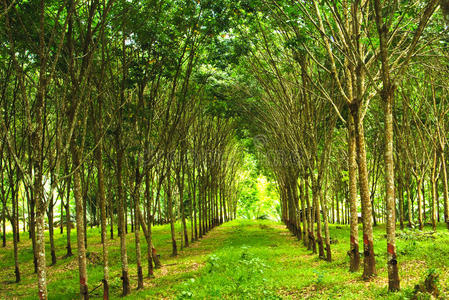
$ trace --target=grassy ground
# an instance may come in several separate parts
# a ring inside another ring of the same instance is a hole
[[[209,232],[206,237],[181,251],[179,257],[171,258],[169,226],[157,226],[154,230],[154,242],[160,254],[164,266],[155,273],[156,279],[145,279],[145,290],[136,291],[135,251],[132,234],[128,234],[128,251],[133,292],[128,299],[206,299],[277,299],[281,298],[294,299],[407,299],[411,297],[415,285],[422,281],[430,270],[436,270],[440,277],[441,294],[443,299],[449,299],[449,233],[441,226],[435,234],[423,234],[418,231],[406,231],[398,233],[398,248],[402,291],[393,295],[387,292],[387,284],[384,227],[378,226],[375,230],[375,249],[379,276],[368,282],[361,280],[361,272],[353,274],[348,272],[348,259],[346,253],[348,249],[349,231],[348,226],[331,226],[331,235],[336,243],[332,247],[334,261],[330,263],[320,260],[310,252],[280,224],[268,221],[246,221],[238,220],[223,225]],[[27,237],[23,234],[19,252],[22,282],[18,284],[11,282],[14,278],[12,250],[12,241],[4,248],[0,248],[0,298],[36,298],[36,276],[33,271],[31,245]],[[48,290],[51,299],[78,299],[78,277],[76,256],[63,260],[65,252],[65,235],[55,234],[58,264],[48,268]],[[88,249],[91,253],[88,266],[89,286],[91,290],[100,285],[102,276],[101,249],[99,229],[89,229],[88,234]],[[109,242],[111,287],[112,298],[119,298],[121,289],[119,238]],[[90,294],[94,298],[100,298],[103,290],[100,286]],[[75,231],[73,237],[74,254],[76,252]],[[47,250],[47,262],[51,260]]]

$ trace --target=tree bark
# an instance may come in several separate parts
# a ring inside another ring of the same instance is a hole
[[[109,299],[109,269],[108,252],[108,248],[106,243],[107,235],[107,228],[106,221],[107,217],[106,210],[106,204],[104,183],[103,162],[103,130],[102,101],[103,100],[99,99],[99,105],[98,128],[97,141],[98,145],[95,152],[96,156],[97,169],[98,191],[98,197],[100,208],[101,222],[101,239],[103,254],[103,299],[105,300]]]
[[[326,196],[325,197],[321,191],[320,196],[320,198],[322,210],[325,238],[326,250],[326,261],[331,262],[332,260],[331,247],[330,240],[330,236],[328,220],[328,212]]]
[[[168,214],[170,225],[171,236],[172,244],[172,256],[177,256],[178,252],[177,251],[176,234],[175,229],[175,223],[173,211],[173,203],[171,187],[170,165],[168,165],[168,169],[167,170],[168,174],[166,179],[167,181],[166,190],[167,202]]]
[[[302,178],[300,180],[300,184],[299,188],[300,190],[301,210],[301,215],[303,226],[303,242],[306,247],[308,247],[309,238],[308,235],[308,221],[306,218],[306,208],[304,190],[304,182]]]
[[[436,193],[437,187],[437,162],[438,158],[437,151],[434,151],[433,165],[432,167],[431,180],[432,200],[431,219],[433,230],[436,230],[436,218],[437,192]]]
[[[411,189],[410,190],[411,181],[409,177],[408,177],[406,189],[407,195],[407,202],[408,220],[408,227],[411,228],[412,228],[413,221],[412,218],[412,206],[411,193],[410,195]]]
[[[313,193],[313,202],[314,210],[316,225],[316,233],[317,237],[316,239],[318,246],[319,257],[323,259],[325,258],[322,234],[322,227],[320,215],[320,206],[319,199],[321,191],[319,187],[317,185],[312,187]]]
[[[119,113],[118,120],[119,125],[118,126],[116,134],[116,142],[117,168],[116,173],[117,183],[118,217],[118,230],[120,238],[121,259],[122,277],[121,275],[122,283],[122,296],[127,296],[130,292],[130,287],[128,266],[128,262],[126,244],[126,229],[127,225],[125,221],[125,208],[124,210],[125,203],[123,189],[122,177],[123,157],[123,150],[121,144],[121,113]]]
[[[374,255],[373,240],[373,225],[372,208],[370,199],[368,179],[368,174],[366,157],[365,140],[363,123],[360,119],[361,107],[357,104],[351,107],[351,113],[354,119],[355,133],[357,148],[357,161],[359,173],[359,183],[362,209],[363,229],[364,255],[364,267],[363,278],[368,279],[376,275],[376,264]]]
[[[385,168],[386,196],[387,219],[386,221],[388,263],[388,268],[389,290],[392,291],[396,291],[400,289],[400,282],[398,272],[398,267],[395,242],[396,232],[395,200],[394,181],[394,171],[393,148],[393,114],[392,110],[393,102],[394,89],[390,87],[390,91],[385,91],[385,98],[383,99],[385,102],[385,141],[386,145],[385,154]]]
[[[349,172],[349,189],[350,217],[350,249],[348,253],[350,257],[350,272],[358,272],[360,264],[360,259],[358,239],[358,225],[357,202],[357,174],[356,147],[355,126],[353,117],[349,115],[349,132],[348,147],[349,162],[348,166]],[[339,220],[339,216],[337,212],[337,217]]]
[[[135,220],[134,222],[135,226],[134,231],[135,236],[136,252],[136,260],[138,280],[138,285],[137,289],[143,289],[144,285],[143,284],[143,277],[141,257],[140,231],[139,219],[137,213],[140,209],[140,184],[141,180],[139,171],[139,167],[137,164],[136,171],[136,175],[134,195],[135,212],[134,215]]]
[[[148,262],[147,271],[147,277],[150,278],[154,277],[153,262],[151,236],[152,217],[153,191],[150,187],[150,172],[151,171],[147,170],[145,176],[145,191],[147,211],[147,219],[148,231],[144,230],[144,234],[147,242],[147,264]],[[141,220],[140,220],[143,228],[145,223]],[[147,155],[145,161],[148,161]],[[139,214],[138,210],[135,214]],[[143,215],[142,218],[143,220]]]
[[[383,88],[381,92],[381,98],[384,104],[385,124],[385,168],[386,202],[387,218],[386,222],[387,242],[387,255],[389,287],[389,291],[396,291],[400,289],[400,282],[398,272],[398,267],[395,240],[396,235],[395,198],[394,171],[393,142],[393,103],[395,87],[390,80],[390,68],[388,60],[388,27],[384,23],[382,13],[382,8],[379,0],[375,0],[374,3],[375,16],[380,45],[379,49],[380,53],[381,68]]]
[[[79,276],[80,290],[81,297],[88,300],[89,296],[87,272],[86,254],[84,230],[83,203],[83,199],[81,183],[80,164],[80,156],[79,149],[74,138],[71,142],[72,159],[73,163],[73,176],[74,192],[75,200],[76,216],[76,220],[78,255]]]
[[[417,177],[417,187],[418,205],[418,217],[419,229],[422,230],[423,230],[423,214],[422,210],[423,210],[422,204],[423,202],[421,188],[422,190],[422,184],[423,178],[421,177]]]
[[[51,264],[52,266],[56,264],[56,257],[54,239],[54,225],[53,227],[54,219],[54,211],[53,213],[54,206],[54,202],[53,195],[51,195],[49,201],[50,201],[47,214],[48,218],[49,233],[50,243],[50,247],[52,263]]]
[[[314,221],[313,213],[313,209],[310,204],[309,195],[309,186],[308,188],[309,183],[308,176],[304,177],[305,183],[305,196],[307,207],[307,218],[309,222],[308,227],[309,231],[308,233],[309,237],[308,250],[312,250],[313,253],[316,253],[316,246],[315,237],[313,231],[313,225]]]
[[[70,194],[71,176],[69,176],[66,183],[67,187],[66,206],[65,204],[66,212],[66,232],[67,244],[66,248],[67,250],[66,257],[69,257],[73,255],[71,245],[71,229],[72,221],[71,223],[70,204]]]
[[[441,154],[442,167],[443,177],[443,181],[444,201],[444,217],[447,228],[448,230],[449,228],[449,198],[448,185],[447,170],[445,158],[444,150],[442,150],[440,156]],[[448,6],[449,8],[449,3]]]

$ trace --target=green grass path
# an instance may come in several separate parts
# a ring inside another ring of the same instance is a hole
[[[161,255],[163,267],[155,272],[156,279],[145,279],[145,290],[136,291],[136,275],[134,234],[127,234],[128,244],[129,265],[133,292],[127,299],[399,299],[408,299],[412,294],[414,285],[420,282],[431,268],[440,273],[440,283],[443,299],[449,299],[449,233],[442,227],[433,235],[407,231],[398,234],[398,248],[402,291],[391,295],[387,291],[386,257],[383,253],[385,228],[380,226],[375,229],[375,250],[379,276],[368,282],[361,280],[361,272],[351,274],[347,271],[349,261],[347,254],[349,230],[347,226],[331,226],[331,235],[336,243],[332,245],[333,262],[329,263],[321,260],[305,248],[302,243],[289,233],[282,224],[268,221],[250,221],[236,220],[215,228],[199,241],[182,250],[176,258],[171,257],[169,226],[155,226],[154,231],[154,243]],[[23,280],[19,285],[12,283],[13,275],[12,244],[0,249],[0,299],[21,298],[35,299],[36,277],[32,272],[32,256],[29,240],[23,235],[19,253]],[[65,242],[65,235],[56,234],[58,264],[48,268],[49,292],[51,299],[78,299],[77,262],[75,258],[63,259]],[[100,285],[102,277],[101,246],[99,231],[95,228],[88,231],[88,250],[91,254],[88,266],[89,284],[90,290]],[[111,288],[111,298],[119,298],[121,289],[119,238],[109,241]],[[92,298],[101,298],[101,286],[91,293]],[[141,253],[146,253],[144,240]],[[74,232],[72,245],[76,246]],[[51,260],[47,251],[47,261]]]

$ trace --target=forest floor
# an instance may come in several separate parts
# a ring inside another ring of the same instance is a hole
[[[413,295],[415,285],[422,282],[429,272],[437,272],[439,276],[440,295],[442,299],[449,299],[449,233],[441,224],[436,233],[430,233],[430,227],[423,231],[399,231],[397,243],[402,292],[392,294],[387,292],[385,229],[382,225],[375,228],[375,250],[379,276],[367,282],[361,279],[361,272],[348,273],[349,260],[346,253],[348,249],[349,226],[343,225],[331,225],[333,263],[329,263],[321,260],[309,251],[279,223],[268,221],[250,221],[236,220],[215,228],[202,239],[181,250],[176,258],[171,257],[171,240],[168,226],[156,226],[153,231],[155,246],[160,254],[163,267],[155,271],[155,279],[145,279],[145,289],[136,292],[136,273],[134,235],[128,234],[128,252],[132,289],[129,299],[277,299],[281,298],[292,299],[410,299]],[[11,238],[6,248],[0,248],[0,299],[23,298],[36,299],[36,276],[33,272],[31,245],[25,234],[21,238],[19,255],[22,280],[20,284],[13,283],[14,275]],[[66,237],[57,231],[55,235],[58,261],[56,265],[48,267],[48,291],[51,299],[78,299],[78,272],[76,256],[64,258]],[[89,286],[92,298],[101,298],[102,261],[99,229],[88,229],[88,264]],[[119,298],[121,289],[119,238],[109,242],[111,298]],[[76,233],[74,229],[72,245],[76,254]],[[144,238],[142,237],[142,253],[146,254]],[[47,247],[47,261],[51,261],[50,252]],[[417,299],[429,299],[424,296]]]

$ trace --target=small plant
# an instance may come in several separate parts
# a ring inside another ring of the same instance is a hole
[[[319,271],[320,270],[313,270],[313,274],[314,272],[317,276],[315,282],[316,285],[321,285],[323,282],[324,277],[324,273]]]
[[[218,257],[215,255],[210,255],[207,261],[208,265],[208,272],[211,273],[216,271],[220,266],[219,257]]]

